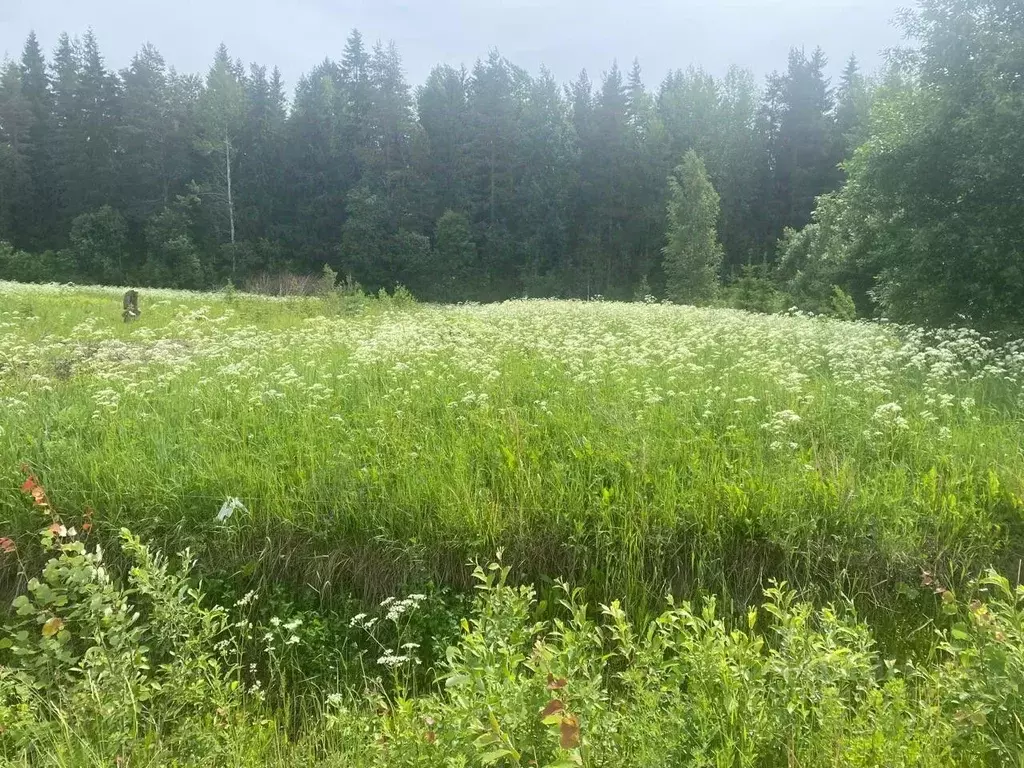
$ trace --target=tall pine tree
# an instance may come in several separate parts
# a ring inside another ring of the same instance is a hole
[[[16,218],[19,201],[28,199],[32,190],[32,179],[30,174],[31,140],[33,117],[30,106],[22,91],[22,76],[19,67],[13,62],[7,62],[0,71],[0,241],[16,242],[19,235]]]
[[[36,35],[32,32],[26,41],[21,59],[21,80],[22,96],[31,116],[28,135],[27,164],[30,185],[25,195],[14,202],[12,219],[16,222],[14,244],[26,250],[40,252],[60,245],[63,234],[59,226],[60,210],[59,177],[54,162],[53,103],[46,63]]]

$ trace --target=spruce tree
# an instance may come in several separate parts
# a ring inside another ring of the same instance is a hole
[[[25,44],[21,60],[21,82],[22,94],[31,116],[27,154],[27,166],[30,185],[25,195],[15,202],[13,218],[16,223],[15,234],[15,245],[29,251],[40,252],[60,245],[63,237],[59,224],[60,208],[59,180],[54,161],[54,142],[52,116],[53,102],[46,62],[35,33],[31,32]]]
[[[821,49],[816,49],[809,59],[801,48],[790,51],[788,72],[781,82],[781,101],[772,159],[774,193],[779,203],[778,216],[774,224],[774,232],[777,237],[785,227],[802,227],[808,223],[817,197],[836,188],[841,180],[838,164],[841,158],[833,139],[835,131],[833,117],[834,98],[825,70],[828,61]]]
[[[29,104],[22,92],[21,71],[15,62],[8,62],[0,71],[0,241],[15,242],[19,234],[15,217],[19,201],[27,200],[31,192],[30,160],[31,152],[31,132],[33,117]]]
[[[80,176],[74,180],[80,202],[80,211],[94,210],[108,202],[116,187],[115,173],[116,130],[120,116],[119,85],[116,74],[107,70],[100,52],[97,40],[91,28],[83,36],[81,46],[81,70],[76,101],[80,110],[79,141],[83,158],[80,167]]]
[[[469,162],[468,143],[470,138],[468,94],[468,74],[465,68],[457,69],[446,65],[433,68],[417,95],[417,113],[420,126],[424,133],[426,144],[425,166],[422,170],[426,177],[427,203],[432,218],[439,217],[446,209],[463,209],[469,206]]]
[[[365,172],[371,175],[370,183],[383,183],[392,192],[392,187],[399,178],[398,172],[406,170],[414,122],[413,103],[409,86],[405,78],[400,55],[395,44],[391,42],[387,45],[378,42],[374,47],[368,63],[368,77],[371,96],[371,104],[367,120],[368,137],[362,149],[365,160]]]
[[[866,130],[870,107],[870,94],[866,80],[860,71],[856,56],[851,55],[843,72],[836,96],[835,125],[839,156],[844,159],[850,157],[854,149],[867,139]]]
[[[169,202],[171,147],[172,97],[166,65],[163,58],[153,46],[147,44],[133,58],[129,67],[123,71],[121,77],[123,84],[122,117],[119,126],[117,140],[120,151],[118,158],[118,189],[115,206],[127,216],[139,219],[148,218]]]
[[[542,69],[540,75],[533,79],[519,119],[521,174],[516,184],[516,239],[521,243],[522,263],[520,269],[524,289],[531,295],[556,296],[566,294],[565,283],[571,268],[568,259],[569,226],[571,217],[570,204],[577,180],[576,149],[573,133],[568,117],[568,106],[561,90],[551,73]]]
[[[373,96],[370,80],[370,57],[365,47],[362,35],[358,29],[354,29],[348,37],[338,72],[340,85],[343,93],[342,102],[342,122],[349,142],[354,146],[361,146],[368,139],[370,113],[373,106]]]

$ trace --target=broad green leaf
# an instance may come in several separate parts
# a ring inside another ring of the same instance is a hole
[[[500,760],[505,757],[511,756],[514,753],[508,749],[499,749],[483,754],[480,759],[482,765],[486,766],[495,764]]]

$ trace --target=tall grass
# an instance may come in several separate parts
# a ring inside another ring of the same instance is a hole
[[[0,519],[6,531],[35,534],[19,485],[21,464],[31,467],[63,509],[93,508],[98,532],[127,527],[170,550],[192,545],[208,573],[251,583],[282,582],[311,588],[326,602],[350,591],[374,599],[426,581],[466,585],[465,560],[501,549],[518,574],[541,583],[558,574],[582,584],[596,600],[619,595],[638,616],[661,605],[662,595],[715,592],[736,610],[757,599],[771,578],[785,579],[817,600],[849,595],[897,634],[923,569],[957,583],[992,565],[1015,577],[1024,551],[1021,344],[998,345],[967,330],[936,332],[878,324],[653,305],[527,301],[488,306],[406,307],[375,301],[347,307],[315,298],[268,299],[236,294],[143,293],[141,321],[122,324],[115,290],[0,285]],[[245,508],[223,522],[215,518],[225,498],[239,498]]]

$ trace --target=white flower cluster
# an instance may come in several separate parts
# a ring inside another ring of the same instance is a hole
[[[801,422],[802,418],[794,412],[789,410],[784,410],[775,413],[770,421],[762,424],[761,428],[769,432],[777,438],[770,443],[769,448],[774,451],[779,451],[785,448],[795,450],[799,447],[799,443],[787,438],[792,426]]]
[[[386,667],[396,667],[404,664],[411,663],[415,665],[420,665],[421,661],[412,653],[419,648],[419,645],[414,643],[407,643],[401,646],[401,650],[408,651],[402,655],[395,651],[389,649],[385,649],[383,654],[377,659],[377,664]]]
[[[387,598],[381,603],[381,607],[386,609],[385,619],[392,622],[397,622],[402,615],[418,607],[420,603],[426,599],[426,596],[422,594],[413,594],[403,599],[398,599],[391,597]]]
[[[903,411],[902,407],[896,402],[884,404],[876,408],[872,417],[872,420],[881,427],[897,430],[905,430],[909,428],[909,424],[906,418],[902,415]]]
[[[364,613],[360,613],[351,618],[349,625],[350,627],[355,628],[357,627],[369,631],[377,623],[378,619],[377,617],[369,617]]]

